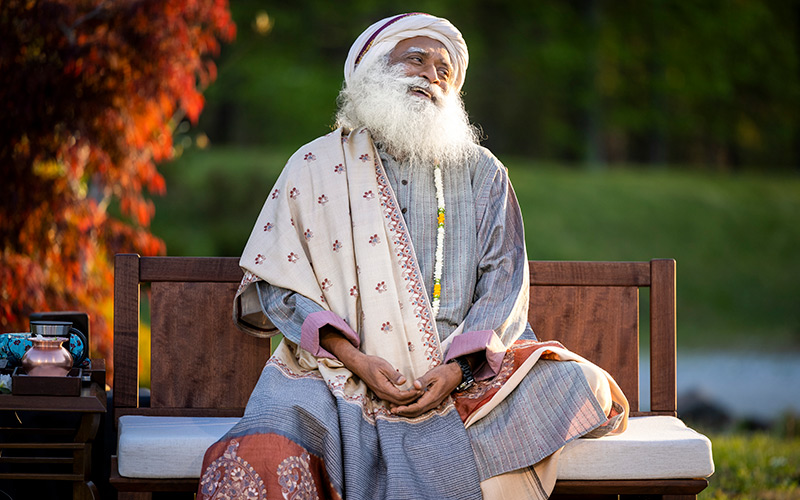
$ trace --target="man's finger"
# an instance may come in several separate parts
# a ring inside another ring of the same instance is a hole
[[[393,379],[391,379],[395,385],[401,385],[405,383],[406,382],[406,378],[403,374],[396,370],[393,374]]]
[[[421,390],[426,390],[431,383],[430,376],[430,371],[414,381],[413,385],[416,389]]]
[[[396,414],[403,416],[410,417],[418,416],[433,407],[435,402],[429,392],[425,392],[417,401],[409,405],[396,407],[392,411]]]
[[[406,377],[389,362],[382,358],[378,358],[378,361],[376,361],[376,365],[379,372],[383,374],[389,381],[395,385],[401,385],[406,383]]]
[[[386,387],[381,388],[383,394],[379,394],[380,397],[385,400],[399,405],[405,405],[414,401],[422,395],[422,391],[410,390],[401,390],[394,386],[390,385]]]

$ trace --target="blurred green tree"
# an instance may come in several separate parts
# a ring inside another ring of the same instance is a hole
[[[422,0],[411,5],[398,0],[358,0],[346,5],[320,0],[297,0],[290,3],[238,0],[231,8],[240,26],[253,26],[258,13],[266,13],[273,24],[266,38],[255,29],[243,29],[239,40],[222,53],[220,80],[208,90],[209,107],[200,122],[213,143],[294,148],[325,131],[333,120],[336,95],[342,83],[342,66],[350,44],[365,27],[384,16],[417,9],[450,19],[463,33],[470,49],[470,68],[463,95],[473,120],[486,130],[486,145],[498,154],[583,163],[692,164],[706,168],[797,167],[800,162],[800,77],[800,0],[536,0]]]
[[[148,230],[154,210],[148,195],[163,193],[166,185],[155,164],[173,156],[172,136],[174,124],[184,116],[196,123],[204,102],[201,91],[217,76],[211,57],[219,51],[219,40],[233,40],[236,31],[225,0],[175,0],[168,2],[141,0],[98,1],[94,0],[6,0],[0,3],[0,163],[2,170],[0,197],[0,324],[4,330],[26,331],[29,312],[74,309],[90,313],[94,354],[111,360],[111,299],[113,292],[113,255],[117,252],[164,253],[164,244]]]

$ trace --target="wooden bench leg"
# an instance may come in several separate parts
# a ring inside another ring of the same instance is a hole
[[[96,500],[100,498],[98,489],[94,483],[90,481],[84,483],[78,482],[73,483],[73,500]]]
[[[152,500],[152,493],[148,492],[118,492],[118,497],[117,495],[118,500]]]

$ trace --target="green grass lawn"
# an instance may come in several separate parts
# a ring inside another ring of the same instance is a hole
[[[731,349],[750,347],[800,350],[800,202],[800,178],[796,175],[733,175],[684,170],[616,168],[590,171],[517,159],[505,159],[525,218],[528,258],[546,260],[647,260],[664,256],[677,259],[678,331],[680,348],[708,347]],[[155,200],[157,211],[152,230],[166,241],[169,255],[239,255],[266,196],[291,151],[215,148],[190,151],[174,163],[160,167],[167,179],[168,195]]]
[[[716,472],[709,480],[709,487],[698,496],[698,500],[777,500],[800,499],[800,436],[789,437],[771,433],[750,433],[739,432],[723,434],[708,434],[712,442]]]

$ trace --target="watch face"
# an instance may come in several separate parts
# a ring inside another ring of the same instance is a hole
[[[473,386],[474,384],[474,380],[470,379],[464,381],[456,387],[455,391],[458,392],[462,392],[467,390]]]

